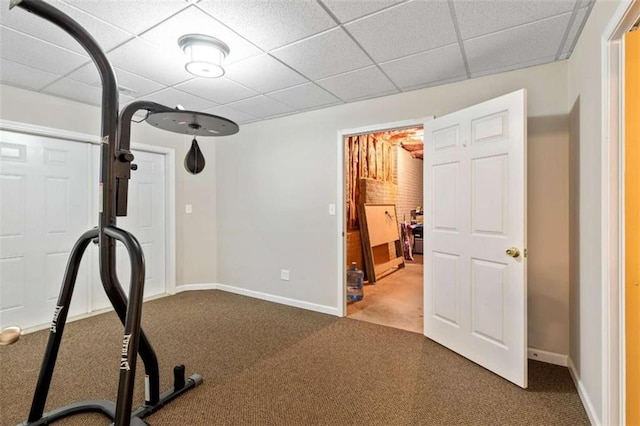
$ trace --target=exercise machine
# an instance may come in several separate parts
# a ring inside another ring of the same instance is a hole
[[[22,425],[45,425],[74,414],[85,412],[99,412],[113,420],[115,426],[146,425],[143,419],[180,395],[202,383],[202,377],[196,373],[185,380],[184,365],[174,367],[174,387],[161,394],[159,388],[159,371],[157,357],[140,324],[141,320],[145,272],[144,255],[140,244],[132,234],[116,226],[116,217],[127,215],[128,182],[131,171],[136,169],[130,146],[131,123],[137,111],[146,111],[144,120],[161,129],[195,136],[224,136],[238,133],[238,125],[230,120],[210,114],[174,109],[153,102],[135,101],[118,112],[118,87],[112,66],[96,41],[86,30],[71,18],[54,7],[40,0],[11,0],[10,8],[19,7],[58,26],[83,46],[98,69],[102,83],[101,132],[99,198],[99,217],[98,226],[84,233],[77,241],[71,251],[50,328],[49,336],[28,418]],[[120,354],[120,376],[116,402],[97,400],[82,401],[44,413],[44,409],[82,256],[92,240],[99,245],[99,266],[102,285],[124,328],[124,332]],[[128,252],[131,268],[129,294],[127,298],[116,274],[116,241],[120,241]],[[141,357],[145,370],[145,404],[132,411],[132,403],[137,355]],[[0,332],[0,340],[5,344],[14,343],[20,336],[19,328],[9,328]]]

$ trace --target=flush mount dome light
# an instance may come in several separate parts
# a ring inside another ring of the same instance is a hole
[[[178,43],[180,47],[187,56],[186,70],[192,74],[202,77],[213,78],[224,76],[224,70],[222,66],[223,61],[230,51],[228,46],[223,42],[213,37],[199,34],[188,34],[179,38]]]

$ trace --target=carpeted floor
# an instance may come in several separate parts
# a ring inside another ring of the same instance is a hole
[[[340,318],[217,291],[200,291],[180,294],[145,303],[143,326],[154,345],[160,361],[162,391],[171,385],[173,364],[186,363],[187,375],[197,372],[204,376],[204,384],[187,393],[146,419],[152,425],[455,425],[576,425],[589,423],[567,369],[533,361],[529,365],[529,389],[523,390],[418,334],[346,318]],[[81,399],[115,399],[119,364],[118,352],[122,331],[114,313],[109,313],[67,324],[47,406],[48,410]],[[0,425],[13,425],[26,419],[47,335],[44,331],[26,335],[16,345],[0,348]],[[109,421],[97,415],[87,414],[60,421],[60,425],[107,425]],[[141,362],[135,395],[136,407],[143,399]]]

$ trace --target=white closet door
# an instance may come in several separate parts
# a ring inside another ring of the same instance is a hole
[[[130,232],[138,239],[144,252],[146,269],[144,294],[145,298],[160,295],[166,293],[166,246],[166,201],[165,156],[161,154],[134,150],[135,159],[133,163],[138,165],[138,170],[132,171],[129,183],[128,216],[118,218],[117,226]],[[130,263],[127,251],[121,243],[117,243],[116,249],[118,278],[127,295],[129,291],[130,279]],[[96,267],[93,273],[92,300],[92,310],[110,307],[110,304],[103,290],[97,267],[97,246],[92,248]]]
[[[26,328],[45,324],[51,321],[71,248],[81,234],[88,230],[89,189],[88,185],[89,169],[89,144],[5,131],[0,131],[0,326],[17,325]],[[69,315],[73,316],[87,312],[88,302],[88,261],[83,261],[77,280]]]
[[[424,190],[425,194],[424,309],[424,332],[426,336],[522,387],[527,388],[526,221],[526,92],[521,90],[427,122],[424,127],[425,155]]]

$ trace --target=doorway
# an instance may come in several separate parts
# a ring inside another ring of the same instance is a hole
[[[346,307],[346,315],[350,318],[398,328],[423,334],[423,263],[422,259],[423,191],[423,149],[422,124],[410,126],[343,135],[344,158],[344,216],[346,248],[345,267],[354,264],[365,273],[362,300],[349,302]],[[369,232],[375,232],[375,222],[369,221],[365,226],[365,206],[384,205],[388,207],[394,222],[394,235],[387,243],[370,248]],[[385,259],[391,257],[396,262],[377,261],[379,250],[385,251]],[[366,256],[369,249],[374,256]],[[345,295],[348,290],[345,284]]]

